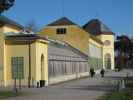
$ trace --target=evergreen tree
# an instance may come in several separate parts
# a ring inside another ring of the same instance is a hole
[[[7,10],[8,10],[14,5],[15,1],[16,0],[0,0],[0,14]]]
[[[115,66],[122,68],[129,68],[130,67],[131,69],[132,65],[131,67],[133,60],[132,62],[133,56],[132,57],[133,51],[133,43],[129,37],[125,35],[121,35],[123,36],[119,36],[118,35],[117,40],[115,43],[115,52],[116,50],[118,54],[117,55],[116,59],[117,65]]]

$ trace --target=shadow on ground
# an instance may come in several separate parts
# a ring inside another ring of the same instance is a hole
[[[80,90],[93,91],[99,91],[110,92],[115,90],[116,88],[116,86],[110,85],[89,85],[87,86],[75,86],[67,88],[65,89],[75,89]]]
[[[121,76],[106,76],[103,78],[112,79],[122,79],[126,77],[125,75],[125,77]]]

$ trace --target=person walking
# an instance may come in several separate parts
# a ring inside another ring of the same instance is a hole
[[[105,70],[104,69],[101,69],[100,73],[102,78],[103,76],[104,78]]]
[[[90,68],[90,73],[91,77],[94,77],[95,73],[94,68]]]

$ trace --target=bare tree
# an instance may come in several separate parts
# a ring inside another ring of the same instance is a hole
[[[39,30],[35,21],[36,20],[32,20],[30,21],[25,25],[25,29],[29,31],[37,32]]]

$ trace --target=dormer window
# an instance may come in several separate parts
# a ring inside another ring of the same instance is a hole
[[[56,33],[57,34],[66,34],[66,28],[57,28]]]

